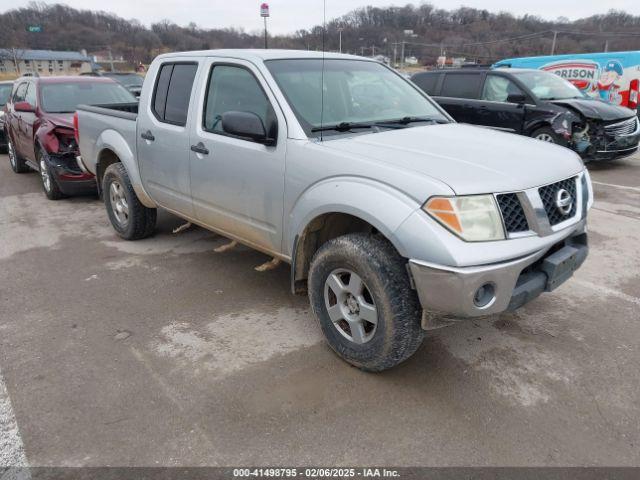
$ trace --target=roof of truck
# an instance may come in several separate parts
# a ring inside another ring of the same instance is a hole
[[[359,56],[329,52],[324,52],[301,50],[269,49],[218,49],[216,50],[209,50],[182,52],[177,52],[160,55],[159,59],[175,57],[210,57],[212,56],[251,60],[252,61],[260,61],[278,59],[302,59],[306,58],[319,59],[323,58],[328,59],[343,59],[360,60],[377,61],[373,59]]]

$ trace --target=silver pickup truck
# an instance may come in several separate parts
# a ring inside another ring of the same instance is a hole
[[[456,123],[421,90],[388,67],[369,59],[339,54],[270,50],[217,50],[161,55],[153,61],[143,86],[139,106],[79,107],[77,122],[82,166],[97,177],[111,224],[119,235],[131,241],[152,235],[158,207],[290,264],[293,293],[308,293],[312,309],[331,348],[346,361],[368,371],[386,370],[411,356],[421,344],[425,331],[461,319],[517,309],[543,292],[552,290],[571,276],[587,257],[586,217],[593,198],[589,176],[578,155],[567,149],[535,140]]]

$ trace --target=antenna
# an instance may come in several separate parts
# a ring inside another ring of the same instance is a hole
[[[323,129],[322,131],[323,124],[324,102],[324,82],[325,60],[325,44],[326,22],[326,0],[323,0],[323,19],[322,42],[322,57],[321,80],[321,101],[320,124],[320,141],[323,141]]]

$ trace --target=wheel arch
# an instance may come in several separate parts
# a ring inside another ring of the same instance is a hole
[[[144,189],[142,183],[135,154],[123,136],[118,132],[114,130],[105,130],[98,139],[95,146],[95,150],[97,153],[95,171],[99,192],[101,191],[104,173],[111,164],[119,162],[123,164],[129,176],[131,182],[136,194],[143,205],[149,208],[157,208],[156,204],[147,193]]]
[[[394,234],[397,229],[419,206],[416,202],[397,190],[381,183],[359,179],[332,179],[312,187],[299,198],[289,217],[289,226],[287,230],[290,234],[286,251],[291,253],[291,285],[293,293],[302,293],[306,291],[306,281],[311,260],[318,249],[329,240],[348,233],[364,232],[381,235],[392,244],[401,256],[407,257],[407,250],[400,239]],[[331,198],[332,202],[327,202],[326,198]]]

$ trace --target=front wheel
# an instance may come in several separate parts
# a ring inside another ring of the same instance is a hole
[[[560,137],[549,127],[544,127],[536,130],[532,132],[531,137],[535,139],[549,143],[558,144],[562,144]]]
[[[38,164],[39,170],[44,192],[48,199],[53,200],[58,200],[63,198],[64,196],[58,185],[57,181],[53,175],[52,171],[48,164],[44,154],[38,149],[36,149],[36,160]]]
[[[311,306],[329,345],[343,360],[366,371],[382,371],[398,365],[413,355],[423,341],[424,333],[420,325],[420,306],[416,293],[411,287],[404,260],[390,243],[381,236],[356,233],[342,236],[325,243],[314,256],[309,271],[309,295]]]
[[[155,228],[157,213],[156,209],[145,207],[139,200],[133,188],[126,170],[122,163],[118,162],[111,165],[106,169],[102,183],[104,202],[111,222],[118,235],[127,240],[136,240],[145,238],[151,235]]]

